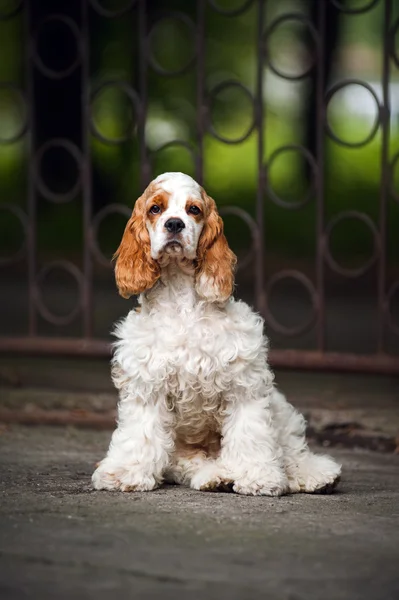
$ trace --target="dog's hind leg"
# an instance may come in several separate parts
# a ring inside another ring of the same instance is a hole
[[[284,466],[288,480],[290,493],[300,492],[311,493],[329,493],[335,488],[339,481],[342,467],[329,456],[325,455],[317,455],[310,451],[305,437],[306,425],[304,417],[290,404],[280,392],[274,389],[271,402],[273,417],[278,434],[279,443],[282,448]]]

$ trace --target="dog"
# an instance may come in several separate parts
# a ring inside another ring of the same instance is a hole
[[[274,496],[295,492],[324,493],[332,491],[340,480],[341,466],[330,457],[311,453],[305,439],[305,420],[274,386],[274,376],[267,363],[268,341],[264,334],[264,320],[245,303],[233,297],[235,256],[228,245],[214,200],[190,176],[180,173],[166,173],[154,179],[136,202],[115,257],[115,276],[119,293],[125,298],[138,294],[140,308],[131,310],[117,325],[111,373],[114,384],[119,391],[118,420],[106,457],[100,462],[92,477],[94,488],[130,492],[151,491],[165,482],[186,485],[196,490],[211,491],[232,491],[239,494]]]

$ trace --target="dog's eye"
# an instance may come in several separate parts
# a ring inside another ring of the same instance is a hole
[[[196,206],[194,205],[189,208],[188,213],[195,215],[199,215],[201,212],[201,210]]]
[[[161,210],[159,206],[157,205],[153,205],[150,209],[150,211],[148,211],[152,214],[157,214],[161,212]]]

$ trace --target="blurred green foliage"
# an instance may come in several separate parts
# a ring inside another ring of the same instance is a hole
[[[158,74],[150,67],[148,71],[148,107],[146,138],[154,175],[167,171],[183,171],[195,176],[195,165],[188,149],[177,146],[158,151],[165,143],[178,139],[190,144],[195,152],[197,137],[196,70],[195,63],[184,75],[165,77]],[[92,168],[108,190],[107,202],[117,202],[131,206],[140,192],[140,164],[135,111],[123,92],[109,87],[98,95],[92,107],[93,118],[99,132],[112,139],[128,133],[132,140],[120,145],[107,144],[91,136]],[[381,172],[381,134],[380,130],[370,143],[360,149],[346,148],[325,137],[325,210],[328,219],[340,211],[359,210],[371,216],[378,225]],[[230,18],[219,15],[208,6],[206,13],[206,87],[209,91],[224,80],[239,80],[255,93],[257,15],[255,5],[239,17]],[[242,143],[228,145],[216,140],[208,130],[204,139],[204,184],[220,205],[238,205],[254,216],[258,178],[257,135],[255,131]],[[342,16],[332,78],[356,77],[378,86],[381,78],[382,50],[382,9],[381,4],[362,16]],[[264,66],[264,165],[276,149],[286,144],[304,144],[306,108],[309,91],[307,81],[285,82]],[[92,80],[93,87],[109,78],[124,79],[137,86],[138,39],[131,31],[137,24],[134,18],[106,19],[94,17],[91,40]],[[265,194],[265,235],[268,252],[295,257],[311,257],[315,251],[316,205],[315,195],[311,189],[309,202],[301,208],[289,210],[276,206],[269,193]],[[78,197],[66,205],[47,205],[38,222],[38,239],[41,250],[54,256],[79,252],[82,242],[82,199]],[[151,60],[160,67],[172,70],[185,65],[193,57],[194,33],[184,22],[168,19],[153,26],[150,42]],[[240,91],[228,89],[209,102],[211,122],[217,131],[231,140],[244,134],[252,123],[252,107],[248,97]],[[27,160],[26,141],[0,146],[0,184],[2,200],[26,207]],[[283,200],[294,205],[307,192],[308,184],[303,158],[298,152],[286,152],[276,159],[269,171],[269,184]],[[274,64],[292,74],[305,67],[310,60],[302,25],[288,22],[273,34],[268,48]],[[1,54],[0,80],[23,81],[23,48],[22,21],[20,17],[0,23]],[[335,109],[327,112],[330,125],[337,134],[351,141],[365,138],[372,125],[373,117],[366,112],[349,110],[347,99],[337,97]],[[372,243],[369,232],[361,225],[348,223],[337,228],[332,240],[334,255],[348,258],[352,261],[369,254]],[[399,260],[399,204],[390,199],[388,209],[388,250],[391,261]],[[124,221],[117,217],[99,230],[101,246],[109,253],[116,246]],[[0,249],[16,247],[17,227],[0,212]],[[0,97],[0,129],[2,134],[19,121],[13,103]],[[268,21],[291,10],[306,12],[307,2],[269,2]],[[228,237],[237,248],[247,243],[248,237],[233,219],[227,228]],[[398,100],[391,129],[390,156],[399,150]],[[195,5],[176,1],[169,5],[190,15],[195,23]],[[392,60],[392,85],[399,86],[398,73]],[[392,185],[398,189],[399,166],[392,176]],[[217,1],[221,7],[232,7],[231,2]]]

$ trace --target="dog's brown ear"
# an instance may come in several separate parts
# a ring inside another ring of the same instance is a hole
[[[160,275],[160,268],[156,261],[151,257],[150,248],[150,240],[145,221],[145,199],[142,195],[136,202],[131,216],[126,226],[120,245],[113,257],[116,261],[115,268],[115,276],[116,282],[120,295],[125,298],[129,298],[132,295],[137,295],[153,287]]]
[[[196,292],[203,298],[211,302],[224,302],[230,297],[233,291],[234,283],[234,271],[237,260],[236,257],[229,247],[223,229],[223,222],[217,211],[215,201],[203,192],[207,214],[204,228],[200,237],[197,254],[196,285]]]

